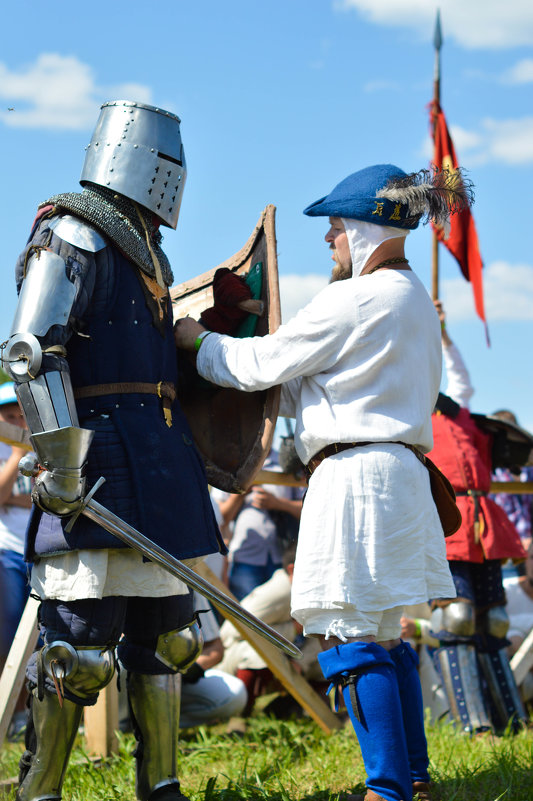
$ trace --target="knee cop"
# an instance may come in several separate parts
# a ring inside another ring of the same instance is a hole
[[[498,639],[505,639],[510,625],[508,615],[504,606],[496,606],[491,608],[479,616],[479,626],[482,633]]]
[[[475,610],[472,604],[467,601],[462,600],[458,601],[453,601],[445,606],[434,608],[431,619],[432,625],[432,629],[439,640],[468,640],[472,638],[475,633],[476,621]]]
[[[75,646],[63,641],[57,640],[43,647],[38,658],[38,662],[42,667],[41,673],[44,677],[46,689],[53,691],[59,691],[75,703],[83,705],[90,705],[95,702],[99,691],[109,684],[114,674],[115,668],[114,649],[107,646]]]
[[[194,619],[185,626],[162,634],[158,638],[155,654],[156,658],[173,671],[184,673],[194,662],[201,652],[204,640],[200,627]]]

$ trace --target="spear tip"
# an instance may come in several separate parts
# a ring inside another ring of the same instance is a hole
[[[437,9],[436,17],[436,21],[434,35],[434,46],[437,51],[440,51],[442,44],[442,34],[440,20],[440,9]]]

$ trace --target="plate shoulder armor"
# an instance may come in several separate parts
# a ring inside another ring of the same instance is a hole
[[[107,243],[103,235],[95,228],[83,220],[68,214],[66,215],[54,217],[49,224],[49,228],[61,239],[76,248],[94,253],[96,253],[106,247]]]

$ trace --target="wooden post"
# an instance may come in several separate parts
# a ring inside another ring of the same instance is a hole
[[[517,685],[520,686],[528,673],[533,666],[533,628],[524,640],[519,648],[510,661],[510,665]]]
[[[220,608],[220,612],[227,617],[243,637],[250,643],[265,662],[274,675],[288,691],[292,696],[326,733],[330,733],[341,726],[340,721],[323,699],[315,692],[303,676],[298,673],[285,655],[280,652],[275,646],[250,629],[242,622],[225,610]],[[194,568],[195,572],[230,597],[237,600],[223,583],[205,564],[201,563]]]
[[[37,624],[37,614],[40,602],[34,598],[30,596],[28,600],[8,655],[4,669],[0,678],[0,748],[2,745],[18,698],[24,683],[26,664],[37,643],[39,635]]]
[[[118,690],[116,677],[114,677],[110,684],[100,691],[97,703],[93,706],[84,707],[85,738],[88,755],[94,756],[107,757],[114,753],[118,753],[118,739],[117,734],[119,723]]]

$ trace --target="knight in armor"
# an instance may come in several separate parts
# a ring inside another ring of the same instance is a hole
[[[26,542],[26,560],[33,561],[32,588],[41,597],[40,620],[44,647],[32,656],[26,669],[31,698],[25,752],[21,761],[18,801],[60,800],[63,779],[84,706],[93,704],[114,675],[117,656],[127,675],[128,697],[137,740],[136,791],[139,801],[173,801],[183,799],[176,769],[181,676],[201,651],[202,636],[194,617],[192,595],[184,584],[83,516],[71,519],[89,489],[102,477],[106,479],[96,499],[180,560],[193,563],[207,554],[225,550],[215,521],[204,468],[176,396],[178,366],[168,288],[174,277],[161,245],[160,225],[176,229],[186,173],[179,118],[170,112],[135,102],[117,101],[104,104],[87,152],[81,178],[82,192],[56,195],[40,205],[28,242],[16,265],[19,302],[3,361],[15,382],[40,468],[32,494],[34,508]],[[36,465],[26,464],[26,471],[36,473]]]
[[[457,592],[457,599],[434,602],[432,629],[441,646],[434,652],[436,666],[442,677],[452,716],[465,732],[501,731],[510,723],[516,730],[527,717],[510,667],[506,649],[509,621],[505,608],[506,600],[502,580],[502,563],[508,559],[521,560],[526,556],[516,529],[500,507],[488,496],[493,463],[491,434],[481,428],[469,411],[468,403],[473,391],[468,372],[459,352],[448,334],[442,304],[435,302],[441,320],[443,352],[448,382],[446,395],[440,393],[433,416],[434,449],[428,454],[453,484],[462,517],[462,527],[446,540],[447,557]]]

